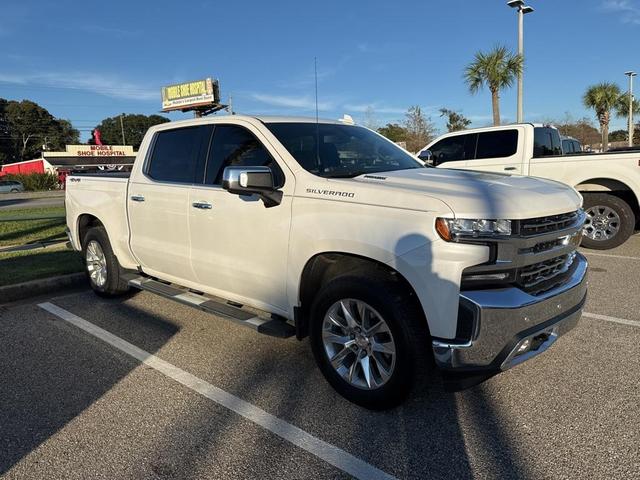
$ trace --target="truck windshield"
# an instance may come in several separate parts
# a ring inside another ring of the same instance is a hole
[[[318,176],[329,178],[349,178],[363,174],[425,167],[421,163],[398,147],[369,130],[358,126],[322,123],[267,123],[266,125],[270,130],[304,169]]]

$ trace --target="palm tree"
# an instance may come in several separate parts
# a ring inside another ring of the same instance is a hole
[[[615,107],[615,111],[617,116],[626,120],[628,120],[629,112],[629,91],[622,93]],[[634,116],[640,114],[640,101],[634,98],[632,102],[632,111]],[[636,129],[632,126],[632,132]],[[632,133],[633,137],[636,136]]]
[[[476,53],[474,61],[466,67],[464,75],[465,80],[469,87],[470,93],[475,94],[486,85],[490,91],[492,96],[493,120],[495,125],[500,125],[499,93],[503,88],[511,87],[518,75],[522,72],[523,66],[523,58],[518,54],[514,54],[503,46],[497,46],[492,51],[485,53],[480,51]]]
[[[601,128],[602,138],[602,148],[604,152],[608,147],[608,140],[609,126],[611,115],[611,110],[616,108],[620,101],[621,91],[617,84],[608,82],[604,82],[589,87],[583,97],[583,103],[585,107],[594,109]]]

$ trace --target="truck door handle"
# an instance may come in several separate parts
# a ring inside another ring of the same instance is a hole
[[[518,168],[516,167],[505,167],[504,170],[506,171],[510,171],[515,170]]]
[[[145,201],[145,197],[142,195],[133,195],[129,198],[133,201],[139,202],[143,202]]]
[[[195,202],[191,204],[194,208],[203,209],[212,209],[212,204],[211,204],[207,202]]]

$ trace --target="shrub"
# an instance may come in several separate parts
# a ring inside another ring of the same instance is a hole
[[[29,174],[8,174],[2,178],[6,180],[12,180],[20,182],[24,185],[25,190],[30,191],[55,190],[60,188],[57,175],[50,173],[31,173]]]

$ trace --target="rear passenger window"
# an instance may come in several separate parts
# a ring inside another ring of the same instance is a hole
[[[226,166],[267,166],[271,168],[276,186],[281,187],[284,183],[284,174],[273,158],[263,145],[253,134],[243,127],[232,125],[220,125],[215,127],[214,137],[207,162],[205,184],[221,185],[222,181],[223,171]]]
[[[534,130],[534,157],[552,156],[557,155],[562,155],[561,140],[556,129],[544,127],[536,127]]]
[[[212,128],[209,124],[201,126],[190,127],[160,131],[156,136],[147,173],[153,180],[181,183],[201,183],[204,171],[204,162]]]
[[[515,154],[517,150],[518,132],[515,130],[504,130],[489,132],[479,133],[475,158],[477,159],[498,158],[502,158],[511,156]]]
[[[436,164],[441,164],[450,161],[458,161],[470,159],[474,158],[477,134],[467,134],[465,135],[457,135],[445,138],[432,146],[428,149],[431,151]]]

